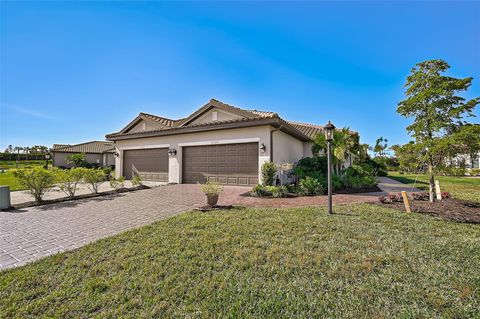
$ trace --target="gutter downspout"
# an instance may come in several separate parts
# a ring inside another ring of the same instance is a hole
[[[277,128],[274,128],[274,129],[270,131],[270,162],[273,162],[273,133],[282,129],[283,125],[281,125]]]

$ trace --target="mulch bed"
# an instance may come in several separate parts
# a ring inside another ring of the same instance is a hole
[[[418,213],[425,214],[457,222],[480,224],[480,203],[450,198],[432,203],[428,201],[411,201],[411,207],[413,212]],[[403,202],[395,202],[393,203],[377,203],[378,205],[395,209],[405,211],[405,207]]]
[[[354,189],[342,189],[334,191],[334,194],[350,194],[363,193],[378,192],[382,192],[382,190],[376,185],[368,188]]]

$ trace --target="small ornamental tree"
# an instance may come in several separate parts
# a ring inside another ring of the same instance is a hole
[[[333,168],[335,172],[339,172],[341,169],[342,163],[346,161],[347,158],[353,154],[359,154],[363,150],[363,146],[359,143],[359,137],[357,133],[351,132],[348,127],[344,127],[344,128],[334,131],[334,137],[332,143],[332,150]],[[322,152],[325,155],[327,152],[327,142],[324,133],[320,133],[315,136],[314,140],[314,144],[312,147],[312,153],[317,156]]]
[[[100,184],[105,181],[105,173],[100,169],[85,169],[83,176],[84,182],[87,183],[87,186],[92,192],[93,193],[97,194]]]
[[[86,170],[88,170],[84,168],[74,168],[67,170],[56,170],[55,177],[56,177],[56,181],[59,185],[60,189],[68,196],[73,198],[76,192],[78,184],[82,181]]]
[[[74,167],[88,167],[89,163],[86,161],[86,157],[85,153],[79,153],[77,154],[73,154],[66,157],[67,163],[71,164]]]
[[[37,203],[41,203],[44,193],[53,187],[55,179],[52,171],[45,169],[41,167],[33,167],[35,168],[22,169],[18,169],[13,171],[13,175],[18,181],[21,186],[29,190],[32,195]]]
[[[468,101],[456,94],[461,91],[465,91],[471,86],[472,78],[455,78],[441,74],[450,68],[447,62],[440,60],[430,60],[419,63],[412,69],[405,85],[405,93],[406,99],[398,103],[397,112],[404,117],[413,119],[413,123],[407,127],[407,131],[415,138],[415,143],[425,151],[417,155],[428,167],[430,190],[429,194],[430,202],[434,202],[434,181],[435,157],[450,148],[448,131],[453,127],[462,123],[462,119],[469,116],[473,116],[473,110],[480,101],[480,97]]]
[[[273,186],[275,178],[276,173],[277,171],[276,164],[272,162],[266,162],[262,164],[261,170],[262,180],[262,184],[266,186]]]

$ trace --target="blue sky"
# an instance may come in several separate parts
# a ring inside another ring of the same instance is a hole
[[[141,111],[174,118],[185,117],[213,97],[235,106],[275,111],[286,119],[321,124],[330,120],[338,126],[349,126],[360,133],[363,142],[373,143],[379,135],[388,138],[391,144],[409,141],[405,128],[409,122],[396,114],[396,105],[403,97],[403,85],[410,69],[415,63],[432,58],[445,59],[452,67],[449,74],[460,77],[472,76],[476,79],[466,97],[480,96],[480,2],[308,2],[304,3],[268,2],[218,3],[102,2],[5,2],[1,4],[0,135],[0,149],[9,144],[26,146],[35,144],[74,143],[104,138],[105,134],[118,131]]]

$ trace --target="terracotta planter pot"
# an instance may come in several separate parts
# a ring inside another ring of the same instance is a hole
[[[217,194],[209,194],[205,195],[207,196],[207,204],[211,206],[215,206],[217,204],[219,195]]]

